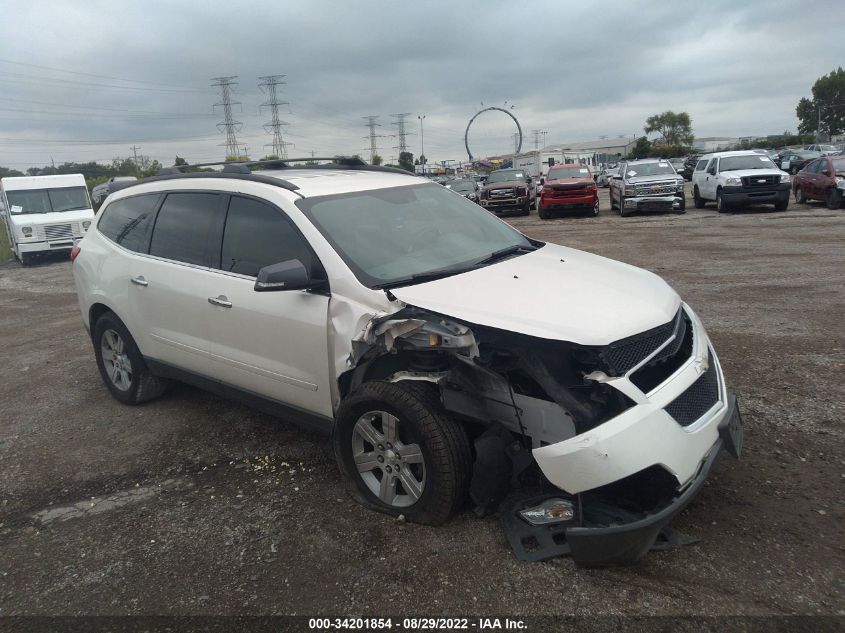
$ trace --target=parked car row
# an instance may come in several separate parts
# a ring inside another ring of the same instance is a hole
[[[832,155],[819,158],[810,163],[792,179],[792,190],[797,203],[802,204],[810,200],[823,200],[829,209],[837,209],[841,207],[845,196],[845,156]]]

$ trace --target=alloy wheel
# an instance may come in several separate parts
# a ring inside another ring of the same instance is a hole
[[[120,334],[112,329],[107,329],[103,334],[101,340],[101,354],[106,373],[114,386],[123,391],[129,390],[132,383],[132,364],[126,350],[126,346]]]
[[[424,458],[419,444],[404,441],[400,436],[401,424],[397,417],[385,411],[371,411],[361,415],[354,425],[352,436],[352,452],[355,465],[361,478],[369,490],[382,502],[393,507],[407,507],[417,502],[423,494],[426,482],[426,472]]]

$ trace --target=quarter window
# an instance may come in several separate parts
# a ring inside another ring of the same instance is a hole
[[[148,249],[155,209],[160,196],[156,194],[128,197],[113,202],[104,210],[98,223],[98,230],[109,239],[127,249],[135,252],[146,253]]]
[[[292,259],[298,259],[309,269],[311,262],[311,251],[304,239],[286,217],[277,209],[267,204],[248,198],[233,196],[230,202],[223,235],[220,266],[222,270],[255,277],[260,269],[266,266]]]
[[[209,232],[212,226],[219,199],[219,194],[195,193],[169,193],[166,198],[158,214],[152,236],[149,254],[155,256],[202,266],[208,265],[207,257]]]

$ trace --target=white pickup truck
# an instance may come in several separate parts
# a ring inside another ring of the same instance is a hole
[[[714,201],[719,212],[727,211],[737,204],[759,204],[772,203],[777,211],[787,210],[791,186],[790,175],[777,167],[769,157],[752,151],[733,151],[708,154],[701,156],[692,175],[694,203],[696,208],[703,209],[708,201]]]

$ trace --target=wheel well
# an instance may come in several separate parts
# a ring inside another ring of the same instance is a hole
[[[89,330],[92,336],[94,331],[97,320],[104,314],[111,311],[109,307],[99,303],[94,303],[89,310]]]

